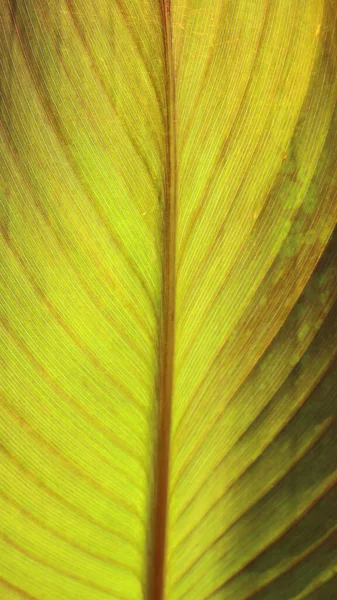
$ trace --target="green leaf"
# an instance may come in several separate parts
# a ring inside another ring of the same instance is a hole
[[[332,600],[336,583],[336,466],[336,364],[337,153],[336,149],[337,47],[335,0],[6,0],[1,1],[1,273],[2,367],[0,417],[0,598],[6,600],[107,600],[111,598],[126,600]]]

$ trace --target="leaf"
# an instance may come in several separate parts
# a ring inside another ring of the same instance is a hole
[[[336,113],[337,71],[336,4],[334,0],[197,0],[58,0],[3,0],[1,32],[1,118],[2,348],[0,502],[0,597],[6,600],[105,600],[109,598],[163,600],[331,600],[336,585],[336,252]]]

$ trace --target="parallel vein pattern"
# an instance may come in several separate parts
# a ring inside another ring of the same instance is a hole
[[[171,600],[225,599],[229,600],[305,598],[332,578],[336,568],[336,420],[336,238],[333,232],[337,214],[336,129],[336,4],[329,2],[256,2],[244,1],[176,4],[172,19],[176,25],[174,42],[177,78],[178,147],[178,183],[176,353],[172,425],[168,553],[166,595]]]
[[[163,64],[162,19],[159,6],[153,8],[152,3],[101,2],[4,0],[2,6],[1,53],[3,57],[1,150],[3,182],[2,189],[2,353],[3,361],[0,421],[1,450],[0,489],[1,536],[0,597],[98,599],[144,597],[146,588],[148,529],[152,490],[152,472],[155,423],[158,322],[161,308],[161,227],[165,171],[165,93],[162,80]]]
[[[331,0],[1,0],[1,204],[0,598],[6,600],[331,600],[336,593],[336,551],[337,266],[337,4]]]

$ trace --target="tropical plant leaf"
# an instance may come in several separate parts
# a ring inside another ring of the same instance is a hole
[[[337,161],[336,124],[337,72],[336,1],[330,0],[69,0],[2,0],[1,43],[1,116],[2,348],[0,502],[0,599],[105,600],[109,598],[163,600],[331,600],[335,593],[337,556],[336,543],[336,353]]]

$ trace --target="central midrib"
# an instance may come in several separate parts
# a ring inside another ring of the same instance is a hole
[[[166,158],[165,187],[162,231],[163,237],[162,298],[162,304],[158,362],[158,424],[155,472],[153,527],[153,534],[149,559],[149,576],[148,596],[149,600],[164,600],[168,505],[169,465],[171,416],[173,383],[174,351],[175,311],[175,249],[176,227],[176,169],[177,165],[176,152],[175,79],[172,42],[171,0],[161,0],[162,6],[164,58],[166,96],[166,120],[167,124],[166,139]]]

